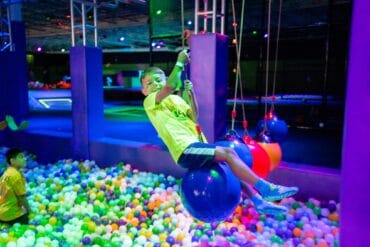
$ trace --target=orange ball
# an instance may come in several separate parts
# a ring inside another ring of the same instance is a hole
[[[332,233],[335,237],[339,232],[339,228],[335,228],[332,230]]]
[[[242,207],[241,206],[237,206],[237,207],[234,212],[234,214],[239,214],[239,216],[242,212]]]
[[[265,143],[259,142],[258,144],[265,150],[268,155],[270,159],[270,171],[274,170],[279,164],[281,162],[282,158],[282,152],[279,143]]]
[[[338,222],[339,220],[339,215],[336,213],[333,213],[329,214],[328,218],[329,220]]]
[[[143,210],[141,212],[140,210],[140,215],[146,217],[147,217],[147,212]]]
[[[293,230],[293,235],[296,237],[300,237],[301,235],[301,229],[297,227],[296,226]]]
[[[160,200],[156,200],[155,202],[155,206],[158,207],[160,207],[162,203],[162,201]]]
[[[233,217],[232,222],[233,223],[237,225],[239,225],[241,223],[239,219],[235,217]]]
[[[271,163],[270,158],[266,151],[254,140],[250,137],[246,135],[244,137],[243,135],[243,140],[250,150],[253,158],[252,169],[259,177],[265,178],[269,175],[271,165],[269,164]]]
[[[149,202],[147,205],[147,206],[149,210],[153,210],[155,207],[155,203],[153,202]]]
[[[112,231],[115,231],[119,229],[119,228],[118,224],[114,223],[110,226],[112,227]]]
[[[317,247],[328,247],[330,246],[326,243],[321,242],[321,243],[318,244]]]
[[[129,212],[126,217],[129,221],[130,220],[133,218],[134,218],[134,213],[133,212]]]
[[[139,220],[135,217],[131,220],[130,224],[131,223],[133,227],[137,227],[139,224]]]
[[[185,237],[185,234],[181,232],[177,235],[176,239],[177,241],[182,242]]]
[[[257,228],[257,232],[261,233],[263,230],[263,226],[260,224],[256,224]]]
[[[306,238],[310,238],[315,239],[315,234],[312,232],[307,232],[306,234]]]

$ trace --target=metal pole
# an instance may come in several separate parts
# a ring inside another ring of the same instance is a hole
[[[93,1],[94,5],[93,13],[94,17],[94,42],[96,48],[98,45],[98,26],[97,22],[98,24],[97,15],[97,1],[95,0]]]
[[[149,6],[148,4],[149,10],[149,16],[148,20],[149,26],[149,65],[152,66],[153,66],[153,55],[152,38],[153,34],[152,19],[152,1],[149,1]]]
[[[221,34],[224,34],[225,32],[225,0],[222,0],[221,5]]]
[[[198,23],[199,13],[198,15],[199,11],[199,3],[198,1],[200,0],[195,0],[195,9],[194,20],[195,34],[198,34]]]
[[[213,0],[213,5],[212,10],[213,8],[212,15],[212,33],[216,33],[216,20],[217,4],[217,0]]]
[[[70,6],[71,22],[71,35],[72,47],[76,46],[75,45],[75,33],[74,28],[75,30],[74,23],[74,4],[73,0],[70,0]]]
[[[204,28],[203,28],[205,33],[206,31],[207,33],[208,26],[207,28],[208,24],[207,22],[208,12],[207,14],[208,10],[208,0],[204,0]]]
[[[83,40],[83,46],[86,46],[86,22],[85,17],[86,19],[85,6],[85,2],[82,2],[81,6],[82,12],[82,24]]]

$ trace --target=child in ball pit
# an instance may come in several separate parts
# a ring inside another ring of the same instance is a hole
[[[22,150],[18,148],[10,148],[6,153],[6,159],[8,166],[4,173],[0,178],[0,223],[11,225],[15,223],[28,224],[28,217],[31,211],[26,195],[26,182],[25,178],[22,173],[21,169],[27,165],[26,157]]]
[[[199,132],[199,128],[197,125],[197,103],[191,86],[185,85],[184,91],[180,94],[174,94],[174,91],[178,88],[181,83],[181,75],[183,68],[188,62],[189,58],[186,50],[182,50],[178,55],[177,61],[167,80],[165,74],[161,69],[155,67],[151,67],[145,70],[141,76],[142,92],[146,97],[144,101],[144,108],[151,122],[168,148],[171,155],[175,162],[186,169],[191,169],[215,162],[223,162],[227,164],[245,187],[247,193],[251,198],[257,212],[274,215],[284,213],[288,210],[285,207],[271,203],[296,194],[298,191],[298,187],[287,187],[273,184],[259,177],[243,162],[235,151],[231,148],[218,146],[207,143],[203,134]],[[249,189],[251,185],[255,190]]]

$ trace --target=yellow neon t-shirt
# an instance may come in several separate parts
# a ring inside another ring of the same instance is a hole
[[[158,105],[155,101],[156,93],[152,93],[145,98],[144,103],[144,108],[151,122],[161,138],[166,145],[173,159],[177,162],[180,156],[189,145],[195,142],[199,142],[199,136],[196,129],[196,123],[189,117],[188,112],[192,110],[189,105],[180,97],[177,95],[170,95],[164,98]],[[203,138],[205,140],[204,135]]]
[[[15,219],[25,214],[24,213],[18,200],[17,196],[26,196],[26,182],[23,176],[18,170],[13,167],[9,166],[0,179],[0,221],[10,221]]]

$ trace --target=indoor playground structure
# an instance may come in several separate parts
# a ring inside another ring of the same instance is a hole
[[[370,155],[368,151],[370,136],[369,104],[370,80],[368,65],[370,35],[369,18],[370,4],[367,0],[349,1],[315,1],[199,0],[192,1],[176,0],[110,0],[71,0],[35,1],[1,0],[0,66],[0,177],[8,167],[6,153],[12,146],[23,149],[28,164],[22,172],[26,180],[27,198],[30,208],[28,224],[0,224],[0,247],[34,246],[189,247],[370,247],[370,240],[367,235],[370,216],[367,210],[370,199],[365,193],[370,184]],[[287,209],[286,214],[259,213],[242,184],[226,163],[218,162],[187,170],[175,164],[165,146],[145,114],[141,89],[141,74],[147,67],[156,66],[169,73],[176,64],[177,53],[185,49],[189,52],[190,62],[182,70],[182,82],[191,82],[198,102],[198,135],[202,131],[210,143],[233,149],[247,167],[261,178],[286,186],[298,186],[299,193],[272,203]],[[9,187],[5,187],[0,184],[0,205],[5,203]],[[343,21],[348,38],[332,42],[342,30]],[[297,50],[298,39],[302,39],[307,48]]]

